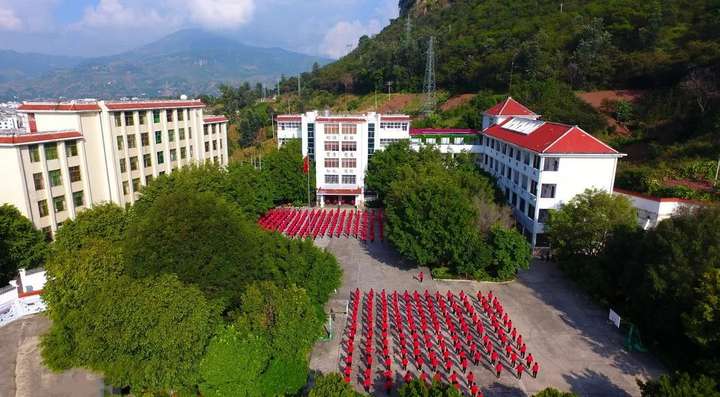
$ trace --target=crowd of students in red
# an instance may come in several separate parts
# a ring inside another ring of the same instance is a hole
[[[467,392],[472,397],[483,397],[471,368],[471,363],[476,367],[486,364],[494,369],[497,377],[501,376],[504,368],[513,371],[519,380],[527,370],[536,378],[540,368],[532,353],[528,354],[526,344],[499,300],[491,292],[484,296],[479,290],[474,298],[461,291],[457,296],[449,290],[446,294],[412,291],[386,293],[384,289],[378,294],[372,289],[363,295],[357,288],[351,295],[350,314],[342,344],[344,353],[341,366],[345,382],[351,382],[355,342],[360,316],[364,324],[361,328],[358,380],[368,393],[374,385],[374,374],[381,373],[380,381],[389,395],[397,381],[409,382],[415,378],[414,371],[422,382],[447,382],[463,393]],[[391,333],[394,334],[392,350],[390,345]],[[373,372],[376,357],[380,361]],[[361,300],[365,301],[360,314]],[[399,368],[394,368],[394,363],[399,364]]]
[[[310,237],[314,239],[320,237],[351,237],[366,241],[383,240],[384,234],[382,209],[372,210],[311,209],[275,208],[266,213],[258,222],[260,226],[267,230],[277,231],[291,237],[305,238]]]

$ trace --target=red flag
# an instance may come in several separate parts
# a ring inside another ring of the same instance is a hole
[[[303,173],[308,174],[310,169],[310,161],[308,156],[305,156],[303,160]]]

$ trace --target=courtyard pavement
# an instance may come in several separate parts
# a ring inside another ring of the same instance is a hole
[[[37,314],[20,319],[0,328],[0,357],[2,361],[0,365],[0,397],[96,397],[103,396],[103,383],[100,377],[83,370],[74,369],[60,373],[54,373],[42,364],[42,359],[40,353],[40,336],[46,332],[50,325],[50,321],[44,314]]]
[[[344,271],[342,284],[327,306],[334,312],[333,339],[315,344],[310,363],[311,370],[322,372],[341,372],[341,354],[339,345],[347,318],[342,312],[351,292],[358,288],[365,292],[370,289],[392,291],[416,290],[465,292],[474,295],[478,289],[485,294],[492,290],[503,304],[528,346],[528,351],[534,355],[542,368],[536,379],[526,375],[520,380],[506,370],[498,380],[490,368],[471,367],[477,378],[477,382],[487,397],[530,396],[548,386],[590,397],[640,396],[640,392],[635,379],[655,378],[663,372],[662,366],[647,353],[629,353],[622,348],[624,336],[607,321],[607,312],[594,304],[565,278],[553,264],[536,260],[528,271],[522,271],[516,281],[507,283],[432,280],[427,277],[421,285],[415,277],[421,269],[429,276],[429,269],[409,266],[386,243],[378,242],[367,244],[354,239],[334,238],[323,238],[315,241],[318,246],[326,248],[337,257]],[[385,391],[377,391],[373,395],[384,396]],[[358,371],[356,362],[352,371]],[[362,391],[361,385],[356,385],[358,391]],[[399,366],[394,364],[393,369],[397,370]]]

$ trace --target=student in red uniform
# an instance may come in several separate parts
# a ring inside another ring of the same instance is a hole
[[[451,368],[452,365],[450,360],[448,358],[445,362],[445,366],[446,372],[449,372]]]
[[[480,351],[476,351],[473,356],[475,365],[479,365],[481,359],[481,355]]]
[[[512,365],[514,366],[516,363],[518,359],[517,353],[514,350],[511,354],[511,357],[510,357]]]
[[[350,376],[346,375],[345,374],[344,379],[345,383],[349,384],[351,380]]]
[[[534,360],[532,353],[531,353],[527,356],[526,361],[526,363],[528,367],[530,367]]]
[[[473,372],[470,372],[467,377],[468,382],[472,385],[476,384],[475,383],[475,377]]]
[[[511,352],[512,352],[512,348],[511,345],[506,345],[505,349],[506,353],[506,356],[509,357]]]
[[[368,377],[366,377],[363,382],[363,386],[367,394],[369,391],[371,383],[371,379]]]
[[[464,357],[461,360],[461,365],[463,369],[463,373],[466,373],[468,366],[468,359]]]
[[[422,283],[424,279],[424,272],[421,271],[418,275],[419,282]]]
[[[440,372],[436,372],[433,377],[433,382],[435,382],[440,383],[442,380],[442,374],[441,376]]]
[[[499,356],[497,352],[498,351],[493,350],[491,354],[491,362],[495,365],[498,360]]]
[[[408,370],[404,376],[404,382],[407,383],[411,382],[413,377],[409,371]]]
[[[535,362],[532,367],[532,371],[534,379],[535,378],[537,378],[537,375],[539,371],[539,366],[538,362]]]
[[[349,365],[345,367],[343,372],[344,372],[345,375],[348,376],[351,374],[351,366]]]
[[[471,393],[470,396],[473,397],[478,397],[478,393],[479,389],[477,385],[476,384],[472,384],[472,385],[470,388]]]
[[[520,348],[520,354],[522,358],[524,358],[527,350],[527,347],[525,343],[524,342]]]
[[[502,372],[503,366],[501,362],[498,362],[495,367],[496,371],[496,375],[498,378],[500,377]]]
[[[390,370],[385,370],[384,373],[383,373],[386,379],[392,379],[393,377],[393,372]]]
[[[451,383],[455,384],[458,383],[457,378],[457,373],[454,371],[453,371],[450,377]]]
[[[522,362],[518,363],[518,364],[516,368],[516,371],[518,379],[521,379],[522,374],[524,371],[524,366]]]
[[[428,377],[424,370],[423,372],[422,370],[420,377],[421,382],[426,383],[427,383],[428,379]]]

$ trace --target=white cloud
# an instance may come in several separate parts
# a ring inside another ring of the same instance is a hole
[[[123,3],[121,0],[100,0],[96,6],[86,8],[82,20],[75,26],[81,28],[86,27],[99,28],[108,27],[112,28],[147,27],[152,27],[156,24],[168,22],[165,17],[161,17],[157,11],[148,7],[133,7]]]
[[[365,25],[358,20],[338,22],[327,31],[318,48],[318,52],[333,58],[339,58],[348,53],[357,46],[359,38],[364,35],[374,35],[384,28],[378,19],[371,19]]]
[[[19,30],[22,25],[22,21],[20,20],[12,9],[6,8],[4,4],[0,4],[0,30]]]
[[[191,19],[203,26],[212,29],[235,28],[248,22],[251,18],[255,8],[254,0],[189,0],[188,5]]]

